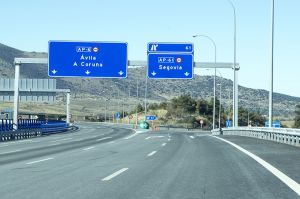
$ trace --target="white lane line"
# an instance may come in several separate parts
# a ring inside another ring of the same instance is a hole
[[[113,137],[105,137],[103,138],[97,139],[97,141],[103,141],[101,140],[111,139]]]
[[[197,135],[197,137],[204,137],[209,136],[209,134],[206,134],[202,135]]]
[[[158,152],[156,151],[154,151],[152,152],[147,155],[148,157],[152,156],[156,153]]]
[[[74,139],[72,138],[65,138],[63,139],[62,139],[51,141],[52,142],[58,142]]]
[[[104,181],[108,181],[115,177],[119,175],[129,169],[127,168],[123,168],[106,177],[101,180]]]
[[[164,147],[167,143],[164,143],[160,146]]]
[[[150,136],[144,139],[146,140],[154,138],[163,138],[165,136]]]
[[[85,151],[91,150],[91,149],[95,148],[93,145],[92,147],[88,147],[83,149]]]
[[[52,158],[48,158],[34,161],[26,163],[28,165],[29,165],[42,162],[54,159],[55,158],[50,157]]]
[[[107,144],[112,144],[116,142],[114,141],[112,141]]]
[[[0,155],[8,154],[21,151],[20,149],[18,150],[16,150],[4,152],[0,153]]]
[[[256,161],[260,164],[265,168],[279,179],[295,192],[300,196],[300,184],[299,184],[295,181],[276,168],[264,160],[254,154],[239,146],[225,139],[214,136],[212,136],[231,145],[237,149],[244,153]]]
[[[192,136],[188,136],[192,139],[196,138],[193,136]]]
[[[138,133],[135,133],[125,138],[124,139],[126,140],[134,137],[138,135]]]
[[[170,137],[169,139],[168,137],[168,141],[171,141]]]
[[[0,145],[0,147],[5,147],[10,145],[6,144],[4,145]]]

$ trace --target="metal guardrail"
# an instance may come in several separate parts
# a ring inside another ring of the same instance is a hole
[[[78,130],[78,128],[74,126],[69,126],[65,121],[61,121],[51,120],[53,121],[40,120],[26,119],[18,120],[18,130],[14,130],[14,125],[12,120],[0,120],[0,141],[6,141],[13,140],[24,139],[46,135],[57,133],[65,132],[69,130],[74,131]]]
[[[233,135],[250,137],[267,140],[278,142],[295,146],[300,146],[300,129],[280,128],[269,128],[261,127],[263,128],[257,127],[239,127],[235,128],[227,128],[219,129],[212,130],[212,134],[215,135]]]

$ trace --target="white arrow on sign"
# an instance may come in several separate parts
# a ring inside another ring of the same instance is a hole
[[[121,76],[124,74],[123,71],[119,71],[121,72],[117,73]]]
[[[55,69],[51,71],[53,74],[56,74],[57,72]]]
[[[157,72],[156,74],[154,70],[151,74],[154,76],[157,74]]]
[[[85,73],[88,75],[91,73],[88,69]]]
[[[185,72],[184,75],[187,76],[191,73]]]

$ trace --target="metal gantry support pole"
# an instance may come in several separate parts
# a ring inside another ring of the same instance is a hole
[[[120,109],[120,97],[119,88],[118,91],[118,108],[117,112],[119,113]],[[116,118],[117,122],[118,124],[119,122],[119,118]]]
[[[146,121],[147,111],[147,94],[148,90],[147,92],[148,86],[148,78],[146,73],[145,87],[145,101],[144,99],[145,107],[145,118],[144,118]]]
[[[17,130],[18,128],[18,117],[19,101],[19,84],[20,68],[20,64],[15,64],[15,71],[14,88],[14,104],[13,121],[14,129]]]
[[[194,39],[196,37],[204,37],[210,40],[212,43],[214,47],[214,61],[215,65],[214,72],[214,80],[213,93],[214,97],[213,106],[213,129],[215,129],[215,124],[216,108],[216,73],[217,57],[217,47],[215,41],[210,37],[206,35],[193,35]]]
[[[66,103],[66,120],[67,124],[70,124],[70,92],[67,92]]]
[[[18,128],[18,119],[19,101],[19,86],[20,72],[20,68],[21,64],[46,64],[48,63],[48,59],[46,58],[16,58],[14,59],[15,71],[14,90],[14,107],[13,122],[15,130],[19,129]],[[55,92],[60,92],[67,93],[66,112],[66,123],[69,124],[70,122],[70,90],[68,89],[55,89]]]
[[[274,0],[271,0],[271,6],[272,10],[271,15],[271,25],[272,23],[271,32],[271,59],[270,76],[270,82],[269,99],[269,125],[270,129],[272,127],[273,119],[273,74],[274,50],[274,3],[275,5]]]

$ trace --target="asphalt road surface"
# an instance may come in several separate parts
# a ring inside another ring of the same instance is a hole
[[[14,199],[18,198],[27,199],[52,199],[56,198],[67,199],[178,199],[295,199],[300,197],[293,189],[252,158],[231,145],[207,133],[167,130],[151,132],[136,132],[130,129],[106,127],[98,124],[86,124],[80,124],[80,131],[73,133],[68,133],[12,142],[6,142],[0,143],[0,199]],[[223,136],[223,138],[232,142],[255,154],[281,171],[296,182],[300,182],[300,149],[282,144],[240,137]]]

